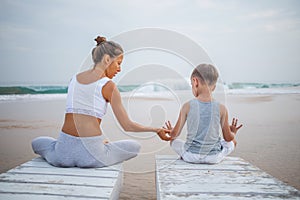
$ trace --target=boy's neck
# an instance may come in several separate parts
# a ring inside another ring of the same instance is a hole
[[[203,95],[199,95],[195,98],[198,99],[200,101],[205,102],[209,102],[213,101],[213,99],[211,95],[207,96]]]
[[[211,93],[208,93],[204,92],[206,93],[201,93],[195,98],[203,102],[209,102],[213,101],[213,97],[212,97]]]
[[[197,99],[203,102],[211,102],[213,99],[212,94],[213,90],[214,92],[215,86],[209,86],[205,84],[201,84],[201,82],[199,85],[195,87],[195,89],[193,93],[196,98]]]

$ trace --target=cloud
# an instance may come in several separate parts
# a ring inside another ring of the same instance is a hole
[[[195,0],[194,2],[196,7],[200,9],[207,9],[216,11],[217,10],[232,10],[236,8],[236,2],[232,1],[225,1],[227,2],[221,1],[203,0]]]
[[[33,73],[37,70],[50,69],[58,73],[53,77],[46,75],[40,78],[50,81],[59,80],[58,75],[64,81],[69,74],[61,75],[61,69],[68,70],[70,74],[75,70],[70,70],[65,66],[78,66],[82,58],[86,56],[94,45],[93,39],[97,34],[101,34],[109,38],[129,30],[145,27],[156,27],[176,31],[189,37],[194,41],[201,42],[222,66],[239,66],[249,67],[250,72],[257,63],[253,62],[259,60],[261,56],[265,58],[265,66],[275,59],[283,56],[275,44],[280,41],[285,46],[284,51],[288,52],[282,60],[290,60],[289,55],[299,51],[299,30],[300,26],[299,5],[297,1],[249,1],[229,0],[225,1],[217,0],[164,0],[142,1],[138,0],[116,1],[94,0],[85,1],[81,0],[46,0],[42,1],[30,0],[0,0],[0,49],[3,53],[0,59],[0,68],[8,63],[14,66],[21,65]],[[230,59],[231,55],[239,55],[235,64]],[[269,64],[273,67],[284,65],[278,62]],[[7,73],[2,73],[0,79],[8,77]],[[299,67],[299,60],[294,60],[294,65]],[[232,72],[230,68],[226,68],[229,77]],[[257,47],[261,47],[265,51],[257,51]],[[26,79],[34,79],[33,75]],[[242,74],[244,70],[239,68]],[[14,59],[18,57],[24,59]],[[39,63],[43,63],[42,68]]]
[[[4,40],[9,39],[15,38],[16,37],[20,37],[18,38],[22,39],[22,36],[30,35],[35,34],[39,33],[38,32],[37,30],[32,28],[19,26],[18,25],[10,24],[0,24],[0,38]]]
[[[270,23],[265,24],[264,27],[265,30],[270,32],[279,31],[285,32],[286,31],[295,31],[299,32],[300,30],[300,19],[286,19],[284,20],[279,20],[273,21]]]
[[[258,11],[252,12],[254,11],[250,11],[249,10],[247,14],[243,14],[237,17],[238,20],[248,26],[244,26],[244,30],[255,32],[282,32],[300,31],[300,17],[297,12],[293,12],[289,9],[285,8],[279,8],[275,9],[265,9]]]
[[[240,17],[247,20],[258,20],[274,18],[280,16],[281,12],[280,10],[262,10],[264,11],[260,11],[247,14],[248,15],[246,15]]]

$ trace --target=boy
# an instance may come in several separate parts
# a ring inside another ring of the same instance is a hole
[[[234,150],[236,143],[235,136],[237,132],[242,126],[242,125],[237,126],[237,119],[233,118],[231,126],[228,123],[228,113],[225,106],[215,101],[212,97],[212,92],[214,91],[218,77],[217,69],[213,65],[207,64],[200,64],[192,71],[191,78],[192,91],[195,98],[184,104],[181,110],[175,127],[173,128],[170,122],[165,123],[167,127],[172,132],[170,133],[171,139],[170,144],[172,148],[184,161],[194,163],[206,163],[213,164],[221,162],[222,160]],[[186,142],[176,138],[178,137],[186,121],[187,121],[187,137]],[[220,128],[222,132],[224,140],[220,138]]]

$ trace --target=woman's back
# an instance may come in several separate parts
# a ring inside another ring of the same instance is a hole
[[[68,89],[65,120],[62,131],[70,135],[84,137],[102,135],[100,127],[101,118],[105,115],[107,107],[107,103],[106,99],[102,96],[102,89],[110,79],[106,77],[99,78],[95,75],[91,69],[74,76],[70,82]]]

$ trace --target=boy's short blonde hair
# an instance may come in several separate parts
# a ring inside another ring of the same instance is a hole
[[[219,74],[217,70],[213,65],[209,64],[200,64],[194,69],[191,75],[191,77],[195,77],[199,78],[199,80],[205,83],[210,86],[215,85],[218,79],[219,75]]]

